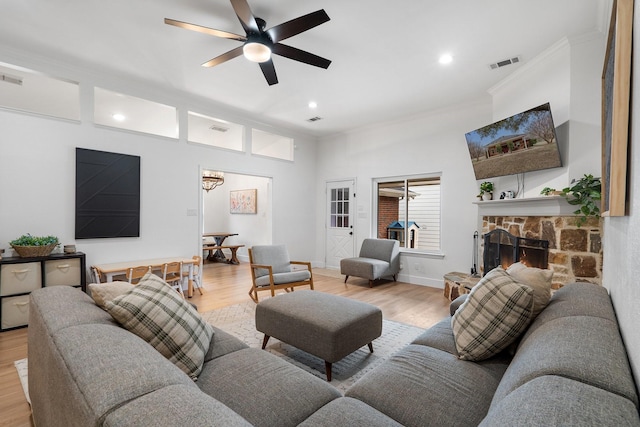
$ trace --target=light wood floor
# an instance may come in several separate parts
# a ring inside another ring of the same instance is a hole
[[[351,277],[345,285],[343,281],[344,277],[334,271],[322,270],[314,270],[314,284],[316,290],[351,298],[379,306],[385,319],[401,322],[424,328],[429,327],[447,315],[449,303],[440,289],[389,281],[381,281],[369,289],[367,280]],[[32,427],[30,408],[25,399],[13,361],[27,357],[27,328],[11,331],[0,333],[0,426],[23,427]],[[198,306],[198,311],[203,312],[247,301],[251,280],[248,265],[244,263],[237,266],[217,263],[204,265],[203,278],[204,294],[200,295],[197,290],[190,301]],[[259,299],[270,298],[269,292],[259,292]]]

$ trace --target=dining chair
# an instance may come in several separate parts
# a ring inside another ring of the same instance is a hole
[[[248,250],[250,263],[250,267],[252,278],[252,286],[249,293],[254,302],[258,303],[258,291],[271,291],[271,296],[275,296],[275,290],[280,289],[284,289],[288,292],[294,290],[293,287],[309,285],[311,290],[314,290],[312,271],[310,262],[297,261],[290,261],[287,249],[285,245],[261,245],[254,246]],[[293,265],[299,265],[307,267],[305,269],[292,269]]]
[[[196,262],[193,263],[192,278],[194,286],[194,289],[198,289],[200,295],[203,295],[202,287],[201,274],[201,270],[202,258],[203,257],[196,255],[191,258]],[[184,280],[188,280],[189,275],[189,271],[183,271],[182,275]]]
[[[182,271],[182,262],[172,262],[163,264],[162,270],[163,274],[163,280],[179,292],[184,299],[184,293],[182,287],[183,278]]]
[[[102,281],[102,272],[96,267],[91,267],[92,273],[93,271],[94,281],[96,283],[101,283]]]
[[[128,269],[126,273],[126,278],[129,283],[133,284],[137,284],[144,275],[151,270],[151,266],[137,266]]]

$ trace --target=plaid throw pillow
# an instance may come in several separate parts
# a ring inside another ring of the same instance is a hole
[[[163,280],[152,273],[147,273],[131,291],[105,303],[106,309],[123,327],[142,338],[194,380],[200,372],[213,335],[213,328],[204,321],[197,311]]]
[[[505,272],[500,266],[491,271],[473,288],[468,297],[452,317],[451,322],[456,346],[460,359],[464,360],[477,361],[486,359],[497,354],[518,338],[528,325],[532,317],[533,303],[533,291],[530,287],[516,281]]]

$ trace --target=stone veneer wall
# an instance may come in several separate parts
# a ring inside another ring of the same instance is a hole
[[[557,289],[568,283],[575,282],[589,282],[602,285],[602,263],[603,259],[602,242],[603,232],[602,221],[597,218],[591,218],[580,227],[576,227],[576,216],[483,216],[482,235],[495,229],[503,229],[515,236],[528,238],[549,240],[549,269],[553,270],[553,288]],[[482,260],[484,240],[481,238],[480,260]]]

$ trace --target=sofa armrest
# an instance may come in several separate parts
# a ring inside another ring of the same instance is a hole
[[[468,294],[465,294],[461,295],[455,299],[450,303],[450,315],[453,316],[457,310],[466,300],[468,296]]]

